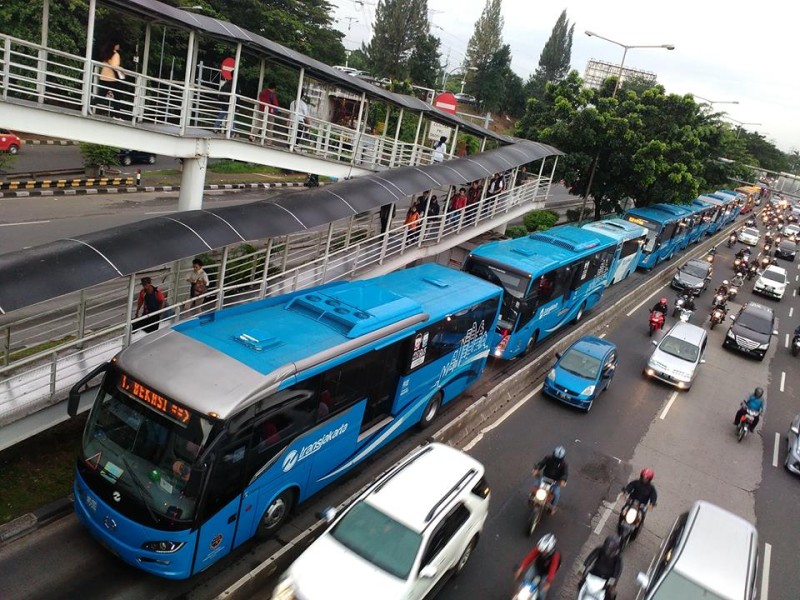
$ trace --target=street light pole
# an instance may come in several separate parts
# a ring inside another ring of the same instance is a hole
[[[617,45],[623,48],[623,55],[619,66],[617,79],[612,94],[612,98],[615,98],[620,86],[628,49],[645,48],[674,50],[675,46],[671,44],[651,45],[627,45],[587,30],[585,34],[590,37],[596,37]],[[590,173],[580,210],[578,222],[582,221],[585,211],[586,204],[590,193],[599,159],[599,150],[592,162]]]

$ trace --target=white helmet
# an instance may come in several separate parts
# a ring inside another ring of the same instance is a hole
[[[739,278],[743,277],[743,274],[741,272],[737,272],[736,274]]]
[[[537,549],[541,555],[548,556],[554,552],[556,544],[556,537],[552,534],[546,534],[537,542]]]
[[[729,285],[729,281],[727,280],[723,280],[722,285],[727,286]]]

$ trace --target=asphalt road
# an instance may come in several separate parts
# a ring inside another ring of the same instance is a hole
[[[16,173],[25,173],[48,170],[81,169],[85,165],[78,145],[44,145],[24,144],[16,158],[5,168],[5,173],[9,175]],[[176,168],[175,158],[170,157],[158,156],[155,165],[143,164],[137,164],[126,167],[119,167],[125,172],[135,173],[137,167],[142,169],[142,171],[172,169]]]

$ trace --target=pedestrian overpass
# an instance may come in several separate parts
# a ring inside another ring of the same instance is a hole
[[[416,97],[394,93],[342,72],[235,25],[151,0],[90,0],[84,54],[79,56],[48,46],[50,11],[67,8],[44,0],[41,39],[33,41],[2,35],[0,58],[0,124],[35,134],[158,153],[182,160],[182,180],[179,204],[181,210],[200,209],[208,158],[225,158],[344,179],[401,166],[431,164],[431,149],[425,142],[425,132],[446,126],[451,135],[445,158],[454,158],[460,131],[478,137],[481,150],[515,141],[436,108]],[[96,30],[98,6],[144,22],[144,36],[136,42],[136,64],[123,60],[113,84],[100,78],[104,63],[93,58],[98,53],[93,40],[104,33]],[[268,107],[258,100],[258,90],[263,89],[269,64],[297,80],[295,105],[299,107],[302,94],[310,97],[311,113],[303,119],[285,98],[281,107]],[[187,54],[179,58],[186,67],[166,76],[163,69],[164,47],[162,36],[158,70],[152,56],[158,48],[158,34],[169,31],[186,37]],[[230,54],[228,69],[208,67],[199,59],[202,45],[224,45]],[[413,141],[399,139],[403,123],[414,123],[415,135]],[[369,111],[379,105],[386,114],[382,122],[370,122]],[[247,81],[241,72],[259,72],[258,81]],[[255,91],[248,95],[238,91],[246,86]],[[340,105],[349,106],[349,113],[335,110]]]

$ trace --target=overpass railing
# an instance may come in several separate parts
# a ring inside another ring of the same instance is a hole
[[[394,264],[413,261],[419,254],[410,251],[423,247],[450,248],[471,231],[476,234],[506,223],[510,214],[542,206],[550,184],[549,178],[539,178],[520,185],[461,209],[423,217],[414,229],[397,222],[382,233],[376,223],[376,213],[370,213],[311,232],[267,240],[252,246],[244,245],[227,247],[205,267],[211,278],[211,288],[201,296],[189,298],[189,286],[185,279],[191,268],[189,260],[136,274],[40,305],[21,318],[12,313],[0,321],[0,382],[0,427],[61,400],[67,390],[91,368],[147,334],[143,327],[154,328],[223,308],[335,280],[363,277],[390,261]],[[165,293],[169,306],[155,314],[159,323],[148,324],[143,318],[134,318],[139,278],[149,274]]]

